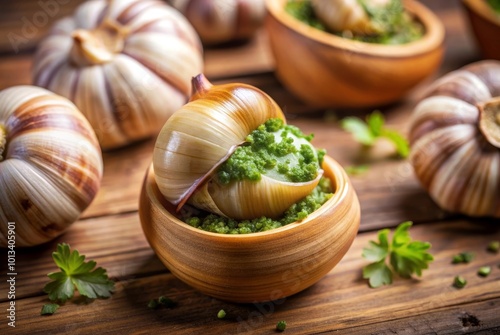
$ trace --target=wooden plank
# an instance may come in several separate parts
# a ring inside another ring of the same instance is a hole
[[[101,235],[106,232],[112,233],[109,227],[102,227],[91,237],[94,226],[86,226],[88,237],[80,227],[67,233],[65,239],[70,241],[74,238],[78,238],[77,246],[81,252],[93,256],[99,265],[113,266],[107,269],[111,276],[119,279],[116,293],[109,299],[95,301],[87,305],[69,302],[52,317],[39,317],[40,308],[48,299],[33,292],[30,297],[18,299],[16,303],[19,319],[16,329],[20,331],[28,329],[36,334],[49,333],[67,333],[77,329],[82,333],[111,332],[121,332],[137,334],[157,331],[190,334],[201,332],[208,334],[232,334],[240,331],[250,333],[272,333],[277,320],[286,320],[290,326],[287,331],[304,334],[343,330],[347,333],[352,330],[360,334],[366,329],[388,330],[380,320],[392,320],[391,329],[405,328],[409,323],[421,328],[430,324],[443,328],[462,329],[462,324],[457,319],[458,311],[466,312],[480,320],[483,329],[498,327],[496,316],[500,315],[500,255],[489,253],[484,249],[489,241],[500,238],[500,231],[497,226],[478,221],[459,221],[418,225],[412,228],[411,234],[414,238],[429,241],[433,246],[431,251],[435,259],[421,279],[396,279],[392,285],[372,290],[361,277],[361,268],[368,263],[361,256],[362,248],[371,240],[375,239],[376,232],[360,233],[343,260],[324,278],[308,289],[277,304],[243,305],[224,302],[202,295],[184,284],[170,274],[157,268],[158,263],[149,261],[155,256],[139,255],[140,262],[130,264],[136,249],[129,245],[144,247],[146,243],[134,223],[134,216],[120,218],[125,221],[122,234],[115,233],[108,249],[99,249],[103,244]],[[20,259],[17,264],[19,274],[30,272],[33,277],[27,290],[44,285],[36,279],[44,279],[45,265],[31,269],[34,260]],[[148,301],[161,295],[166,295],[179,302],[179,306],[171,310],[161,309],[153,312],[146,307]],[[473,251],[477,257],[469,264],[451,265],[452,255],[464,251]],[[128,258],[114,259],[108,265],[100,255],[121,252],[122,248],[129,250]],[[455,275],[462,275],[469,281],[468,285],[460,290],[451,286]],[[483,278],[476,275],[479,266],[491,265],[493,269],[489,277]],[[52,248],[40,248],[39,264],[51,262],[47,254]],[[218,320],[215,313],[222,308],[228,311],[228,320]],[[139,276],[136,266],[140,266],[151,269],[147,276]],[[2,302],[0,309],[4,310],[6,303]],[[20,294],[26,288],[18,288]]]

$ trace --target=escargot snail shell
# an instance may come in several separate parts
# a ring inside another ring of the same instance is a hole
[[[201,43],[193,28],[180,13],[161,1],[147,0],[91,0],[80,5],[72,17],[63,18],[55,24],[46,38],[41,41],[34,58],[34,83],[72,100],[91,123],[103,148],[110,149],[122,146],[156,134],[169,116],[186,102],[190,95],[190,79],[200,72],[203,64]]]
[[[436,81],[430,89],[427,97],[417,105],[410,120],[411,162],[418,178],[439,206],[451,212],[458,212],[472,216],[489,216],[500,217],[500,61],[483,61],[471,64],[448,74]]]
[[[222,187],[211,179],[212,172],[225,161],[253,130],[271,118],[285,119],[280,107],[266,94],[253,86],[242,84],[211,85],[202,74],[193,79],[194,92],[191,101],[174,114],[165,124],[158,137],[154,148],[153,161],[154,171],[159,190],[168,201],[181,207],[186,201],[199,208],[235,219],[249,219],[263,216],[275,217],[281,214],[290,206],[310,193],[319,181],[322,171],[318,172],[317,178],[309,182],[299,183],[282,182],[263,176],[260,182],[238,181]]]
[[[7,243],[7,222],[15,222],[16,246],[31,246],[47,242],[60,234],[72,223],[77,220],[82,211],[89,205],[98,191],[102,174],[102,161],[100,148],[95,135],[90,125],[73,103],[42,88],[31,86],[17,86],[0,91],[0,246],[5,247]]]
[[[265,9],[264,0],[169,0],[171,5],[185,15],[188,20],[193,26],[199,35],[203,43],[207,45],[214,45],[237,40],[241,40],[250,38],[261,27],[266,13]]]
[[[349,31],[361,34],[372,34],[381,32],[379,27],[371,21],[365,10],[358,0],[311,0],[315,14],[329,29],[336,32]],[[372,6],[379,7],[384,7],[392,0],[366,0],[366,3]]]

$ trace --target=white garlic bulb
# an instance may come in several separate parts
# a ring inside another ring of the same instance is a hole
[[[315,14],[322,22],[327,27],[332,31],[338,32],[349,31],[363,35],[376,34],[382,32],[384,28],[377,22],[372,20],[359,0],[311,0]],[[389,5],[392,0],[363,0],[364,5],[376,10],[382,10]]]
[[[481,61],[451,72],[435,82],[430,89],[428,96],[416,106],[410,121],[411,161],[417,176],[438,205],[444,209],[473,216],[487,216],[500,217],[500,61]]]
[[[91,203],[99,188],[102,174],[102,164],[101,151],[96,137],[90,125],[72,102],[44,89],[32,86],[17,86],[0,91],[0,190],[0,247],[6,247],[8,240],[7,222],[13,222],[15,226],[15,238],[16,246],[34,246],[48,241],[59,235],[72,223],[77,220],[82,211]]]
[[[243,143],[249,134],[270,119],[278,118],[285,121],[284,115],[279,107],[267,94],[252,86],[244,84],[229,84],[212,86],[202,74],[193,79],[194,93],[189,103],[176,112],[165,124],[158,137],[154,148],[153,163],[156,182],[160,191],[168,201],[180,207],[186,202],[216,214],[239,220],[257,218],[263,216],[274,218],[282,214],[289,207],[309,194],[316,187],[323,172],[319,166],[315,179],[304,182],[294,182],[284,181],[263,174],[259,182],[245,180],[233,181],[227,185],[223,185],[213,178],[214,171]]]
[[[85,115],[93,127],[103,148],[108,149],[119,147],[155,135],[169,116],[186,102],[191,93],[190,79],[202,70],[203,63],[201,43],[193,28],[179,12],[162,2],[151,0],[92,0],[79,5],[73,16],[62,19],[55,24],[47,37],[41,41],[34,58],[34,83],[72,100]]]
[[[169,0],[170,4],[186,16],[197,32],[205,45],[214,45],[232,41],[248,39],[252,37],[258,29],[262,26],[266,13],[264,0]]]

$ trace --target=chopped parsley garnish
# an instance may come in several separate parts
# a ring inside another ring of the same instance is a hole
[[[383,229],[378,232],[378,242],[370,241],[369,246],[364,248],[362,256],[373,263],[363,267],[363,278],[369,279],[369,285],[374,288],[384,285],[392,283],[393,276],[393,272],[404,278],[409,278],[414,274],[421,276],[423,270],[428,268],[428,264],[433,260],[433,256],[426,251],[432,246],[428,242],[414,241],[411,238],[408,231],[413,223],[409,221],[400,224],[395,230],[392,241],[389,240],[390,229]]]
[[[407,140],[398,132],[385,127],[385,121],[383,115],[379,111],[375,111],[366,117],[366,122],[357,117],[349,117],[345,118],[340,122],[343,129],[351,133],[358,142],[367,146],[373,146],[378,139],[384,138],[393,143],[399,156],[406,158],[409,154],[409,145]]]
[[[85,255],[80,255],[77,250],[70,251],[70,246],[65,243],[57,245],[57,251],[52,254],[53,259],[61,271],[57,272],[49,273],[48,276],[52,281],[45,285],[44,292],[48,294],[51,301],[55,301],[64,302],[74,296],[75,287],[81,296],[93,299],[100,298],[108,298],[114,290],[114,282],[109,279],[105,269],[100,267],[95,269],[96,261],[91,261],[85,262]]]

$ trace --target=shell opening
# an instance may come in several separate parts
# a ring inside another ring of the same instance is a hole
[[[0,125],[0,162],[4,160],[4,151],[6,151],[7,141],[6,137],[7,135],[5,127],[1,124]]]
[[[500,148],[500,97],[497,97],[479,106],[480,114],[479,127],[482,133],[485,137],[489,143],[498,148]]]
[[[73,41],[73,45],[70,54],[70,58],[73,64],[80,67],[105,63],[110,61],[116,56],[114,55],[123,51],[125,39],[129,32],[127,28],[116,22],[108,19],[102,22],[100,26],[92,30],[77,29],[72,33]]]

